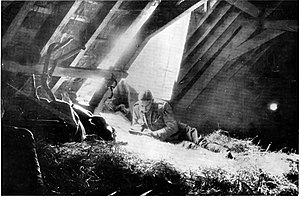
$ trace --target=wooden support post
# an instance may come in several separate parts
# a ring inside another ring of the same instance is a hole
[[[257,17],[259,16],[260,12],[260,10],[255,6],[251,3],[246,0],[225,0],[229,3],[235,6],[241,10],[252,16],[256,18]]]
[[[40,52],[42,58],[45,55],[50,44],[57,42],[57,39],[62,36],[62,32],[65,27],[81,4],[83,0],[75,0],[75,1],[70,9],[61,22],[54,32],[51,37]]]
[[[75,67],[79,61],[89,49],[94,42],[105,27],[109,22],[120,6],[121,4],[124,0],[118,0],[110,11],[101,23],[97,29],[90,38],[85,45],[85,50],[81,50],[80,52],[73,61],[70,65],[71,67]]]
[[[35,2],[36,1],[25,1],[24,4],[12,22],[8,28],[2,39],[2,48],[5,48],[12,39],[20,27],[25,18],[30,11],[33,6]]]

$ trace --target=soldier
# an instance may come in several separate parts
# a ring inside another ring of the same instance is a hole
[[[150,90],[146,90],[139,93],[138,99],[133,108],[133,113],[132,124],[129,132],[133,134],[140,135],[144,135],[148,136],[164,141],[172,142],[178,143],[184,141],[183,146],[189,148],[193,148],[202,147],[215,152],[227,152],[229,149],[221,145],[210,142],[198,134],[197,129],[183,123],[176,121],[170,104],[166,101],[154,99]],[[232,156],[228,156],[229,158]]]
[[[177,122],[174,117],[172,109],[169,103],[165,101],[161,100],[154,99],[149,89],[140,93],[138,97],[139,101],[135,103],[133,109],[133,113],[132,126],[130,130],[130,133],[150,136],[163,141],[170,140],[178,131],[178,126]]]

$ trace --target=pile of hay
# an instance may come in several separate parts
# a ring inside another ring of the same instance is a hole
[[[191,150],[175,145],[158,141],[149,137],[135,136],[125,132],[130,125],[114,116],[106,116],[107,121],[117,129],[117,142],[106,142],[97,140],[80,143],[69,143],[54,146],[38,142],[38,154],[44,181],[50,195],[246,195],[298,195],[298,180],[299,164],[298,155],[266,151],[255,145],[249,140],[240,140],[231,138],[219,131],[215,132],[206,138],[220,144],[223,143],[231,149],[235,159],[228,159],[221,153],[215,153],[205,149]],[[119,124],[112,124],[115,120]]]

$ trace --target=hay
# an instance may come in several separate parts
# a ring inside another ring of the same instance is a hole
[[[218,131],[207,138],[220,144],[225,143],[232,149],[235,159],[228,159],[221,153],[215,153],[205,149],[189,150],[177,145],[161,142],[148,137],[130,135],[127,131],[130,126],[127,120],[111,114],[106,114],[105,119],[117,130],[117,142],[106,142],[97,140],[80,143],[68,143],[56,146],[40,143],[37,150],[45,183],[48,190],[47,194],[54,195],[246,195],[298,195],[298,177],[299,167],[298,155],[276,152],[267,152],[259,147],[252,144],[251,140],[240,140],[231,138]]]

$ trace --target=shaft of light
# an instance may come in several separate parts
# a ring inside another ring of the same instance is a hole
[[[114,67],[115,65],[125,53],[131,45],[135,37],[141,28],[151,16],[159,4],[161,2],[153,1],[152,2],[148,3],[141,13],[129,27],[123,35],[114,43],[114,47],[112,49],[106,57],[100,64],[98,68],[108,69],[106,68]]]

